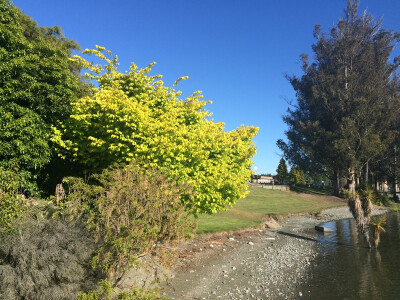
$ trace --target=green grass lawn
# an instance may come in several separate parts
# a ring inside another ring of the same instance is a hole
[[[296,213],[315,213],[328,208],[346,205],[346,201],[342,199],[331,196],[310,194],[296,192],[292,192],[264,189],[260,187],[249,187],[250,192],[247,197],[238,201],[231,209],[212,215],[200,215],[198,219],[198,233],[226,231],[249,227],[256,227],[264,220],[267,215],[284,215]]]

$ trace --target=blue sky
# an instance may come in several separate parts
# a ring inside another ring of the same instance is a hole
[[[165,85],[170,85],[178,78],[186,75],[190,78],[177,86],[187,96],[198,90],[203,91],[204,99],[214,101],[206,107],[213,115],[214,121],[226,123],[226,130],[231,130],[243,124],[260,127],[259,134],[254,140],[258,149],[254,161],[258,173],[275,173],[281,153],[276,144],[277,139],[283,138],[286,127],[281,119],[288,107],[287,101],[295,100],[295,95],[284,73],[301,75],[299,55],[305,53],[312,54],[314,24],[321,24],[324,32],[328,32],[342,15],[346,4],[345,0],[240,0],[148,0],[117,0],[113,1],[97,0],[14,0],[13,3],[42,26],[60,25],[66,36],[78,42],[84,50],[100,44],[119,56],[121,71],[126,70],[133,61],[140,67],[146,67],[150,62],[157,61],[151,74],[162,74]],[[360,10],[366,10],[376,18],[384,17],[383,28],[400,32],[400,1],[390,0],[361,0]]]

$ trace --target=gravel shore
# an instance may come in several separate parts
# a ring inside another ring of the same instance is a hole
[[[292,216],[280,222],[280,227],[273,229],[264,229],[243,231],[206,236],[202,235],[189,244],[181,254],[179,261],[168,281],[162,284],[163,289],[162,294],[170,299],[298,299],[309,296],[301,288],[302,284],[306,281],[309,275],[309,268],[317,254],[317,242],[315,238],[315,226],[329,221],[350,218],[352,217],[347,207],[340,207],[326,210],[317,216],[306,215],[300,216]],[[385,213],[387,209],[375,206],[373,210],[374,215]]]

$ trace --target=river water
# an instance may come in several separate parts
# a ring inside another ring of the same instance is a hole
[[[381,234],[381,240],[378,249],[368,249],[362,237],[358,232],[353,219],[348,219],[330,222],[323,225],[335,231],[331,235],[317,234],[318,246],[318,255],[311,265],[310,274],[310,279],[303,288],[303,297],[314,299],[400,299],[400,214],[388,213],[386,219],[385,232]]]

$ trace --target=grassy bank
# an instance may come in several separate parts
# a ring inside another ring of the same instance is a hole
[[[238,201],[230,210],[212,215],[200,215],[198,221],[198,233],[214,232],[223,231],[236,230],[242,228],[258,226],[264,219],[268,215],[284,215],[296,213],[315,213],[328,208],[346,205],[346,201],[336,197],[325,195],[320,195],[288,191],[283,191],[264,189],[260,187],[255,187],[251,186],[249,195],[245,198]]]
[[[399,212],[400,212],[400,203],[396,203],[392,202],[391,204],[390,202],[390,207],[392,211]]]

